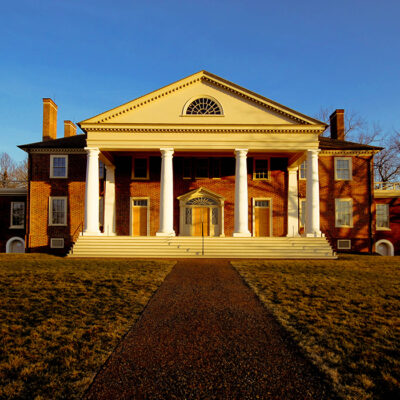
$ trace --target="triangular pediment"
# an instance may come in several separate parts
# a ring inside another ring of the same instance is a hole
[[[201,71],[195,74],[110,110],[88,119],[78,124],[84,129],[96,125],[101,126],[164,125],[197,125],[213,126],[234,125],[272,125],[276,126],[311,125],[325,126],[325,124],[248,90],[205,71]],[[214,99],[221,107],[221,115],[186,115],[186,108],[191,101],[203,97]]]
[[[209,198],[213,200],[218,204],[224,201],[225,199],[224,197],[206,188],[202,187],[195,189],[184,194],[176,198],[182,203],[185,203],[193,199],[200,198]]]

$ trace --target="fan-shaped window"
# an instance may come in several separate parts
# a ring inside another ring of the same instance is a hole
[[[218,203],[213,199],[206,197],[198,197],[190,200],[185,204],[190,205],[218,205]]]
[[[223,115],[220,106],[213,100],[209,98],[203,98],[199,98],[195,100],[190,103],[186,110],[186,115]]]

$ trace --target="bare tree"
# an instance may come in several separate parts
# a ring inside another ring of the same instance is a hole
[[[345,140],[352,141],[358,143],[370,145],[376,145],[385,148],[374,156],[374,166],[375,180],[383,182],[400,180],[400,133],[396,131],[391,134],[385,134],[378,123],[370,123],[358,113],[353,111],[349,111],[344,113],[345,121]],[[316,117],[318,119],[328,124],[330,123],[329,118],[331,114],[328,108],[321,108]],[[330,136],[329,128],[324,132],[324,136]]]
[[[14,161],[9,155],[8,153],[2,152],[0,155],[0,187],[21,187],[26,186],[28,174],[27,160],[19,162]]]
[[[372,144],[380,141],[382,130],[378,123],[368,124],[367,120],[358,113],[354,111],[349,111],[344,113],[345,123],[345,130],[344,134],[346,140],[364,144]],[[319,112],[317,113],[316,118],[328,124],[330,123],[330,118],[331,113],[330,109],[321,107]],[[324,132],[323,136],[330,136],[330,129],[329,128]]]

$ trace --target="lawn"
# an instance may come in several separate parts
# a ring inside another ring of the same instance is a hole
[[[80,398],[98,370],[105,361],[121,338],[135,322],[150,298],[175,264],[171,261],[149,261],[68,259],[39,255],[0,255],[0,399],[76,399]]]
[[[265,305],[288,331],[312,361],[328,376],[339,395],[346,399],[400,399],[400,257],[358,256],[341,256],[338,260],[288,261],[280,260],[258,261],[233,261],[232,264]]]

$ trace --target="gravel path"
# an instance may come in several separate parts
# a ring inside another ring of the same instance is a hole
[[[177,264],[153,297],[141,317],[117,348],[97,376],[86,394],[86,399],[275,399],[283,400],[296,399],[327,399],[331,397],[319,374],[300,353],[227,261],[221,260],[182,260]]]

